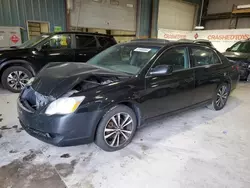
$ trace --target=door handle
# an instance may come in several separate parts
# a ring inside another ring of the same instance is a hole
[[[187,78],[183,80],[186,82],[191,82],[195,79],[191,78]]]
[[[79,54],[79,56],[86,56],[86,54]]]

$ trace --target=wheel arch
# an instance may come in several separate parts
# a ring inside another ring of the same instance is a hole
[[[113,108],[118,105],[124,105],[130,108],[131,109],[132,109],[136,116],[137,122],[137,127],[140,127],[141,126],[143,122],[142,120],[141,111],[139,107],[133,102],[129,101],[121,101],[123,102],[118,102],[114,104],[106,106],[104,106],[106,107],[102,109],[104,110],[103,113],[100,116],[100,118],[98,118],[96,125],[94,128],[92,135],[94,139],[95,139],[98,126],[101,121],[103,116],[106,112],[112,108]],[[103,109],[107,109],[105,110]]]
[[[36,72],[32,65],[31,64],[31,63],[25,60],[20,59],[16,59],[14,60],[8,60],[2,63],[1,62],[0,69],[0,75],[2,75],[5,70],[10,67],[15,66],[22,66],[29,70],[32,74],[34,77],[36,73]]]
[[[127,106],[133,110],[136,116],[137,120],[137,127],[140,127],[142,123],[141,109],[140,111],[140,109],[135,103],[128,101],[124,102],[121,102],[117,104],[119,105],[123,105]]]
[[[220,84],[225,83],[229,85],[230,89],[229,91],[231,91],[232,87],[232,79],[228,76],[229,77],[225,77],[225,79],[217,86],[218,88]]]

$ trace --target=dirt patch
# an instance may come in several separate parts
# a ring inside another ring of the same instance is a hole
[[[17,153],[19,151],[15,150],[10,150],[9,153]]]
[[[145,151],[149,149],[150,149],[149,146],[142,144],[140,146],[143,151]]]
[[[30,150],[30,153],[27,155],[23,157],[23,161],[25,162],[29,162],[34,160],[36,158],[37,154],[41,154],[41,152],[40,151]]]
[[[91,151],[83,160],[85,163],[85,165],[89,163],[91,160],[93,153]]]
[[[18,129],[16,129],[16,133],[19,133],[24,129],[20,128]]]
[[[75,166],[78,162],[78,160],[72,160],[70,164],[66,163],[64,163],[56,164],[55,167],[58,172],[61,176],[66,177],[71,174],[73,173]]]
[[[6,125],[1,127],[0,126],[0,130],[6,130],[13,129],[11,127],[7,127]],[[1,119],[0,117],[0,121],[1,123]]]
[[[2,138],[2,134],[0,132],[0,138]]]
[[[0,122],[2,122],[3,118],[0,118]]]
[[[14,161],[7,165],[0,167],[0,187],[3,188],[19,188],[23,187],[28,188],[45,188],[43,187],[50,188],[66,188],[66,186],[62,180],[61,181],[60,177],[51,165],[47,163],[36,165],[25,162],[18,160],[14,160]]]
[[[12,128],[18,128],[18,125],[13,125]]]
[[[64,154],[59,157],[63,158],[69,158],[70,156],[70,154],[66,153],[68,154]]]

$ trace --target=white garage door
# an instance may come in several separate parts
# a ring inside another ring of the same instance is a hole
[[[196,10],[196,6],[189,3],[186,3],[179,0],[160,0],[159,6],[158,25],[159,28],[168,29],[188,30],[193,30],[194,26],[195,14]]]
[[[75,0],[74,2],[73,9],[70,14],[71,20],[71,26],[76,27],[95,28],[112,29],[121,30],[136,31],[136,0]]]

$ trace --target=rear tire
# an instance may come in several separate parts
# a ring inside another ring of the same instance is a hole
[[[1,82],[4,88],[10,91],[15,93],[19,93],[25,86],[28,81],[32,76],[32,74],[29,70],[24,67],[20,66],[12,66],[8,68],[3,72],[1,79]]]
[[[119,150],[125,147],[130,143],[134,136],[136,131],[137,125],[137,119],[135,114],[132,109],[124,105],[117,105],[109,110],[103,117],[101,121],[98,126],[95,139],[95,143],[102,149],[106,151],[111,152]]]
[[[217,111],[223,109],[226,104],[228,97],[230,93],[230,85],[226,83],[222,83],[224,84],[219,85],[219,87],[217,88],[212,100],[211,104],[210,104],[206,107],[212,110]]]

